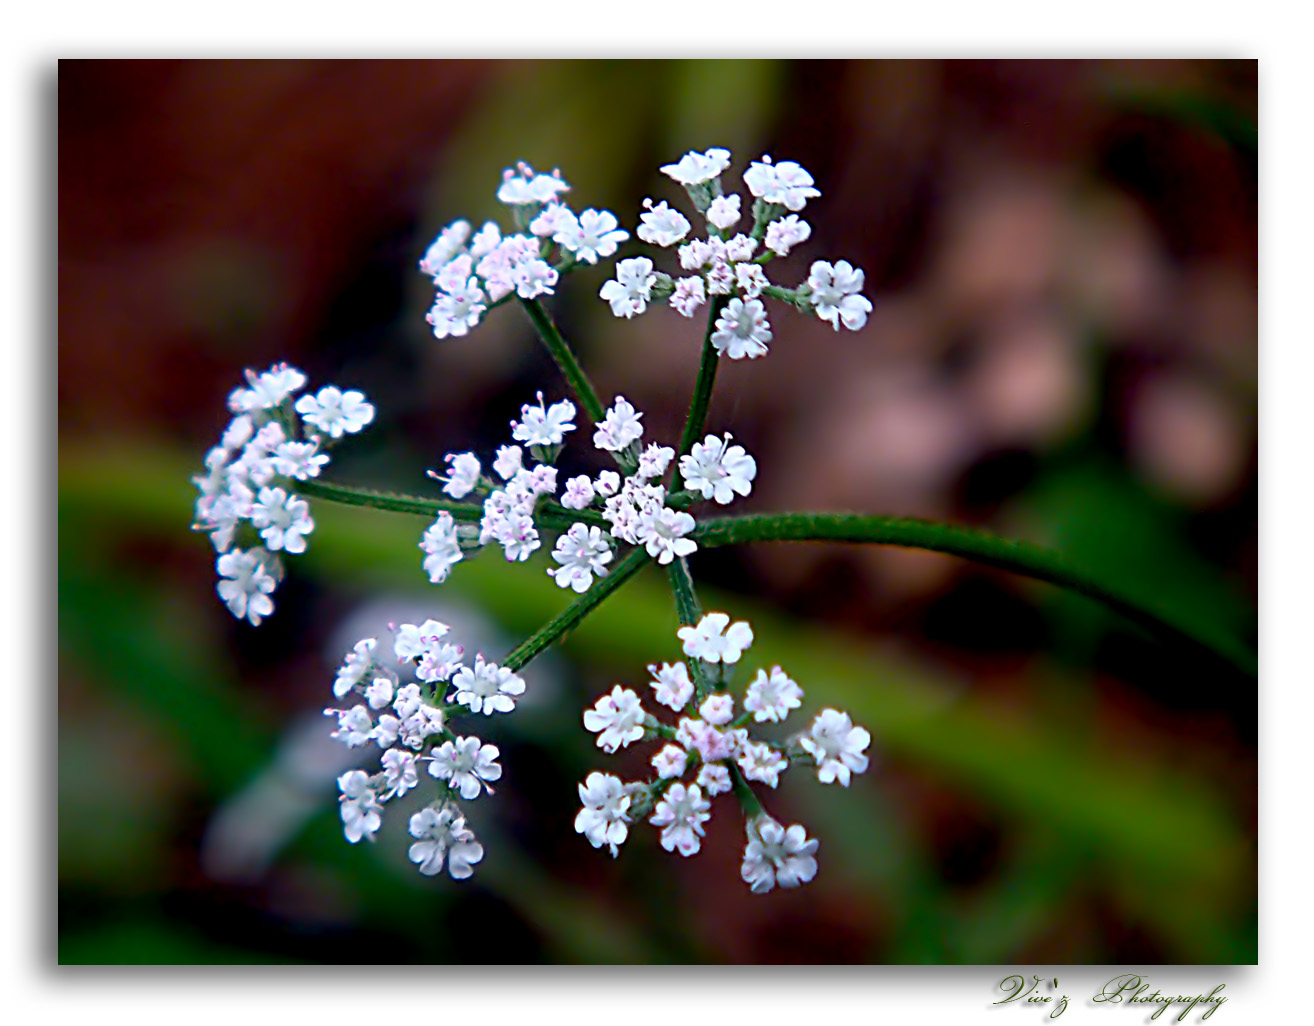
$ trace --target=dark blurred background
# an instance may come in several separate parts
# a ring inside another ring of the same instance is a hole
[[[790,773],[768,808],[821,840],[819,877],[801,890],[753,897],[737,877],[744,827],[729,796],[715,803],[704,851],[690,860],[661,851],[655,828],[638,825],[615,862],[573,833],[577,783],[592,768],[639,773],[645,753],[607,758],[580,725],[580,712],[615,681],[641,686],[646,663],[677,656],[674,610],[662,576],[648,570],[563,645],[531,666],[523,709],[479,731],[503,749],[503,786],[466,810],[489,853],[470,882],[422,878],[406,860],[405,815],[393,811],[376,845],[348,846],[340,833],[333,777],[352,764],[321,715],[342,653],[389,621],[438,616],[497,656],[568,602],[535,563],[512,567],[485,555],[435,589],[420,569],[422,520],[317,505],[308,555],[291,560],[275,615],[258,629],[234,620],[215,595],[212,546],[188,529],[202,457],[227,422],[224,401],[244,369],[288,359],[319,383],[362,388],[379,419],[334,458],[333,479],[434,495],[423,474],[449,451],[494,452],[521,402],[564,389],[518,309],[501,308],[466,339],[433,340],[422,318],[432,295],[414,265],[437,230],[456,217],[496,218],[499,172],[519,159],[564,171],[574,208],[607,207],[633,232],[642,198],[682,198],[656,168],[692,148],[732,148],[730,182],[762,152],[804,164],[823,193],[807,207],[813,239],[771,272],[786,285],[802,281],[811,260],[845,258],[863,268],[874,310],[866,330],[849,334],[776,305],[769,358],[721,367],[708,429],[729,430],[760,462],[755,491],[737,510],[842,509],[951,519],[1052,545],[1202,629],[1254,641],[1257,562],[1257,63],[1250,61],[618,61],[260,62],[76,61],[59,63],[59,556],[58,943],[61,962],[838,962],[1227,963],[1256,961],[1256,694],[1254,680],[1153,639],[1088,600],[948,557],[897,549],[796,544],[700,552],[691,561],[707,605],[753,621],[759,640],[744,667],[780,662],[806,689],[805,714],[833,704],[873,731],[873,769],[845,791]],[[602,266],[571,276],[550,305],[605,396],[621,392],[644,411],[649,436],[675,443],[697,366],[701,328],[664,309],[618,323],[597,296]]]

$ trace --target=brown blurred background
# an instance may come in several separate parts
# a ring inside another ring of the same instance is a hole
[[[490,853],[471,883],[420,879],[405,859],[404,823],[368,851],[341,840],[321,709],[340,653],[396,615],[442,615],[506,648],[564,602],[541,573],[472,562],[439,591],[425,583],[415,546],[424,523],[319,509],[307,561],[292,560],[276,614],[258,630],[235,622],[214,595],[212,549],[189,525],[192,474],[226,422],[224,400],[244,369],[288,359],[320,383],[362,388],[380,410],[376,424],[334,460],[333,479],[420,493],[446,451],[494,452],[521,402],[563,387],[518,310],[500,309],[466,339],[433,340],[422,318],[431,297],[414,263],[451,219],[496,217],[499,172],[519,159],[564,172],[574,208],[607,207],[633,232],[642,197],[682,199],[656,169],[691,148],[731,147],[730,184],[762,152],[804,164],[823,193],[807,209],[813,239],[770,273],[795,285],[815,258],[862,266],[874,311],[864,332],[846,333],[777,305],[770,357],[721,367],[709,423],[756,454],[760,476],[742,510],[839,509],[948,519],[1046,543],[1155,598],[1199,629],[1254,640],[1257,561],[1257,64],[1247,61],[610,61],[69,62],[59,69],[60,752],[59,933],[62,962],[409,961],[1252,962],[1255,958],[1255,681],[1154,640],[1088,601],[936,554],[874,547],[782,545],[698,553],[693,572],[735,615],[776,610],[781,661],[834,645],[847,669],[804,685],[808,711],[839,703],[874,732],[874,770],[840,795],[795,773],[770,803],[821,838],[821,875],[801,891],[755,898],[736,878],[743,828],[728,798],[716,805],[705,851],[690,861],[667,855],[640,825],[614,864],[572,832],[576,784],[590,768],[614,769],[578,725],[579,712],[615,679],[637,684],[676,624],[654,574],[614,614],[619,631],[582,632],[541,665],[543,700],[502,736],[506,783],[471,812]],[[572,275],[550,305],[605,396],[621,392],[643,411],[650,438],[677,439],[699,357],[698,327],[663,309],[620,323],[595,296],[607,269]]]

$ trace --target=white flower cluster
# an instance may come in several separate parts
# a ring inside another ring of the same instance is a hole
[[[561,490],[561,511],[594,510],[610,528],[577,521],[558,537],[552,557],[558,565],[547,570],[559,586],[583,594],[613,559],[615,542],[641,546],[662,565],[695,552],[698,544],[690,537],[697,523],[689,513],[669,507],[663,479],[675,461],[674,449],[653,443],[643,448],[642,413],[619,395],[594,431],[593,442],[597,450],[630,457],[636,469],[624,478],[614,470],[602,470],[595,478],[583,473],[567,480]],[[472,494],[485,495],[478,533],[457,523],[450,513],[440,512],[419,543],[425,554],[423,565],[432,583],[441,583],[466,550],[495,541],[503,546],[508,561],[523,561],[542,544],[533,516],[541,501],[558,495],[557,469],[547,462],[527,469],[520,445],[502,446],[492,466],[501,483],[483,476],[479,459],[471,452],[447,454],[448,474],[429,473],[444,484],[443,491],[458,501]],[[686,488],[722,505],[750,494],[757,461],[727,435],[709,435],[677,462]],[[512,421],[512,439],[529,444],[531,454],[546,460],[556,459],[566,433],[574,429],[575,407],[568,399],[546,406],[540,392],[537,405],[525,404],[520,422]]]
[[[436,337],[463,336],[476,326],[490,305],[514,293],[525,300],[553,292],[561,271],[575,262],[592,263],[616,253],[618,245],[629,237],[612,213],[588,208],[576,215],[559,196],[570,189],[557,170],[550,174],[538,173],[524,163],[506,171],[496,197],[512,209],[519,232],[504,236],[496,222],[488,221],[476,233],[468,221],[458,220],[444,228],[419,262],[419,269],[434,280],[436,299],[426,318]],[[557,264],[548,263],[555,244],[558,256]]]
[[[665,740],[665,746],[650,760],[656,775],[651,781],[623,783],[617,776],[594,771],[579,787],[582,806],[574,826],[596,848],[606,846],[614,857],[628,835],[628,824],[652,811],[648,822],[661,829],[661,845],[688,857],[699,852],[713,797],[754,781],[774,789],[792,760],[811,759],[820,781],[848,786],[852,775],[868,769],[869,731],[853,724],[847,713],[827,708],[817,715],[807,730],[784,740],[753,739],[749,728],[754,724],[780,723],[803,702],[803,690],[778,666],[759,671],[742,698],[742,712],[736,715],[734,697],[727,688],[733,667],[752,644],[754,635],[748,622],[731,623],[728,614],[713,611],[677,633],[691,662],[648,666],[654,699],[677,714],[679,724],[672,726],[645,712],[639,693],[618,684],[582,715],[585,728],[597,735],[597,746],[610,753],[642,740]],[[808,840],[802,825],[784,826],[757,810],[747,817],[747,844],[740,873],[755,893],[806,883],[815,876],[817,840]],[[696,676],[710,683],[704,690],[696,687],[689,670],[692,664]],[[744,805],[757,809],[755,797]]]
[[[336,699],[357,698],[350,708],[327,708],[324,715],[337,717],[338,726],[331,736],[352,748],[376,743],[381,752],[379,772],[352,770],[339,777],[340,811],[346,839],[354,844],[363,839],[372,841],[381,824],[384,804],[418,786],[421,763],[443,789],[436,800],[410,818],[410,832],[415,839],[408,853],[424,875],[436,875],[446,865],[452,878],[467,878],[484,853],[454,799],[458,795],[465,800],[475,800],[502,776],[498,748],[473,736],[456,736],[448,726],[448,718],[464,709],[472,713],[511,712],[526,685],[515,673],[477,655],[473,668],[464,664],[464,649],[445,640],[449,627],[431,618],[420,625],[404,624],[396,631],[393,647],[398,666],[412,665],[418,683],[402,684],[399,674],[379,657],[375,637],[358,642],[339,668],[333,688]]]
[[[232,391],[227,404],[233,416],[220,441],[205,457],[206,474],[192,478],[201,495],[196,502],[194,529],[208,531],[217,553],[218,593],[234,616],[257,625],[275,609],[271,595],[284,574],[279,553],[300,554],[306,550],[306,537],[315,529],[307,502],[295,495],[293,482],[315,477],[330,460],[326,450],[342,435],[359,432],[374,419],[374,408],[358,390],[344,391],[330,385],[292,401],[292,396],[306,385],[306,375],[283,362],[260,374],[246,370],[248,387]]]
[[[702,153],[692,152],[660,170],[682,185],[707,225],[707,237],[686,240],[693,228],[691,221],[664,201],[645,200],[637,233],[640,240],[662,248],[678,245],[679,264],[688,275],[676,278],[656,271],[649,257],[636,257],[617,262],[616,277],[603,285],[599,296],[610,303],[614,316],[628,318],[644,312],[651,301],[664,296],[681,315],[689,317],[712,296],[730,296],[719,316],[711,340],[718,352],[734,360],[764,356],[773,337],[761,297],[763,293],[786,299],[834,326],[861,330],[872,307],[861,293],[865,275],[847,262],[814,261],[807,281],[791,290],[771,285],[762,266],[778,256],[782,257],[810,237],[811,227],[797,216],[809,199],[820,195],[809,173],[792,160],[774,163],[769,155],[751,164],[742,179],[753,197],[752,226],[747,233],[736,230],[744,215],[741,195],[724,193],[720,176],[730,165],[730,151],[715,148]]]

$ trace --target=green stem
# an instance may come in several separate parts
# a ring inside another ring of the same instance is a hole
[[[618,589],[650,560],[643,548],[634,548],[603,577],[569,606],[509,653],[502,665],[517,672],[550,645],[559,640],[583,620],[610,595]]]
[[[719,360],[719,353],[711,341],[717,320],[728,301],[728,297],[716,296],[710,305],[699,370],[678,454],[683,455],[689,453],[694,443],[701,440],[708,412]],[[677,492],[682,488],[682,479],[677,460],[670,491]]]
[[[1202,632],[1154,608],[1152,602],[1128,596],[1119,589],[1102,583],[1089,571],[1070,565],[1059,555],[1029,543],[1002,538],[983,531],[921,520],[850,514],[805,513],[751,515],[704,520],[692,534],[701,545],[712,546],[764,541],[826,541],[881,544],[943,552],[1067,588],[1099,601],[1162,638],[1219,657],[1248,676],[1257,675],[1256,654],[1236,638],[1215,632]]]
[[[729,769],[733,790],[740,804],[746,820],[752,822],[763,813],[763,808],[759,800],[744,777],[739,767],[732,760],[724,764]]]
[[[570,389],[593,423],[600,424],[605,416],[605,410],[593,386],[575,355],[556,327],[547,311],[537,299],[525,300],[520,300],[541,339],[566,379]]]
[[[295,482],[295,490],[299,495],[351,505],[420,516],[432,519],[441,511],[446,511],[460,522],[478,522],[485,515],[482,505],[385,492],[353,486],[342,485],[318,478]],[[556,503],[549,502],[536,509],[534,516],[536,523],[548,529],[565,530],[577,521],[609,530],[610,525],[598,512],[591,510],[570,510]]]
[[[702,619],[702,611],[691,574],[684,558],[678,558],[669,565],[668,574],[674,595],[678,620],[685,625],[695,625]],[[699,705],[713,691],[713,682],[709,679],[707,666],[701,659],[691,658],[689,664],[695,687],[695,704]]]

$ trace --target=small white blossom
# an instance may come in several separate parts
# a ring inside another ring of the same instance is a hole
[[[452,566],[461,561],[463,556],[457,537],[457,526],[453,517],[445,511],[440,511],[435,521],[425,532],[419,544],[426,556],[423,562],[423,568],[429,575],[431,583],[442,583],[447,577]]]
[[[561,500],[561,505],[567,509],[582,510],[586,508],[593,502],[595,495],[593,483],[587,475],[579,475],[570,479],[566,483]]]
[[[454,700],[470,708],[470,712],[490,715],[494,712],[511,712],[514,708],[515,698],[525,692],[525,682],[510,670],[491,662],[485,662],[482,656],[477,654],[475,668],[461,667],[452,678],[452,684],[458,689]]]
[[[348,710],[325,709],[325,715],[336,715],[338,719],[338,729],[330,734],[331,739],[340,741],[350,748],[363,746],[370,740],[374,725],[365,706],[359,704]]]
[[[343,664],[338,670],[333,689],[334,695],[339,698],[343,697],[362,681],[373,662],[373,654],[377,643],[375,638],[367,638],[358,642],[351,653],[348,653]]]
[[[561,567],[546,570],[560,588],[571,588],[580,595],[589,588],[595,575],[599,577],[605,576],[607,572],[605,565],[613,559],[613,552],[598,526],[589,527],[581,523],[576,523],[564,534],[559,537],[552,557]]]
[[[505,480],[511,480],[523,465],[523,452],[520,446],[511,445],[499,447],[493,466],[494,471]]]
[[[344,827],[344,833],[349,843],[356,844],[363,838],[373,842],[375,833],[381,826],[380,806],[366,774],[360,770],[351,770],[339,777],[337,782],[340,790],[340,812]]]
[[[683,558],[697,550],[697,543],[685,536],[694,530],[696,523],[690,514],[663,506],[654,510],[647,510],[640,514],[640,531],[635,534],[645,545],[648,555],[656,559],[659,564],[668,565],[676,558]]]
[[[532,299],[542,295],[554,294],[553,286],[558,282],[559,274],[552,266],[542,259],[536,257],[516,264],[510,273],[517,295],[524,299]]]
[[[437,238],[431,243],[419,264],[420,272],[436,278],[442,270],[459,252],[469,237],[471,227],[468,221],[461,219],[453,222],[441,231]]]
[[[833,265],[824,261],[814,261],[807,283],[811,290],[808,300],[814,307],[819,318],[828,322],[838,331],[841,323],[850,330],[858,330],[863,327],[872,308],[870,301],[858,294],[864,285],[864,273],[842,259]]]
[[[302,480],[318,476],[322,468],[330,462],[329,456],[319,452],[317,442],[284,441],[277,446],[272,458],[276,472],[282,475]]]
[[[477,261],[490,252],[500,243],[501,239],[500,229],[495,222],[487,221],[470,241],[470,255],[472,259]]]
[[[688,787],[678,782],[670,786],[663,797],[657,804],[653,815],[649,821],[652,825],[662,827],[661,845],[668,851],[678,850],[681,855],[687,857],[699,852],[704,831],[702,824],[710,818],[710,804],[702,795],[701,790],[696,783]]]
[[[766,246],[777,255],[782,257],[787,255],[791,249],[807,240],[811,233],[810,225],[795,214],[790,214],[768,224],[765,239]]]
[[[730,151],[722,148],[712,148],[703,153],[691,151],[687,153],[676,163],[662,166],[660,170],[677,182],[686,186],[702,184],[718,176],[730,165]]]
[[[619,227],[616,217],[611,212],[585,209],[572,224],[558,228],[553,239],[564,248],[574,253],[577,260],[592,264],[596,263],[599,257],[609,257],[615,253],[619,244],[629,238],[629,233]]]
[[[408,859],[417,864],[421,873],[430,876],[441,873],[445,859],[452,879],[465,879],[472,875],[474,865],[483,858],[484,850],[465,823],[464,817],[448,806],[437,810],[431,806],[423,809],[412,816],[409,823],[409,831],[417,840],[408,850]]]
[[[416,756],[411,752],[405,752],[399,749],[391,748],[383,753],[381,760],[384,777],[389,790],[388,798],[399,797],[418,785],[418,777],[416,765]]]
[[[738,763],[747,779],[762,782],[773,788],[778,786],[780,773],[787,769],[789,764],[783,755],[764,743],[749,743],[742,748]]]
[[[395,689],[395,683],[390,677],[376,677],[365,690],[365,694],[369,707],[377,711],[391,705],[394,699]]]
[[[729,444],[731,437],[727,432],[722,439],[709,434],[702,443],[694,443],[690,452],[680,459],[680,470],[687,487],[701,493],[704,499],[713,499],[721,505],[733,501],[735,495],[748,496],[757,470],[755,459],[741,446]]]
[[[536,174],[531,166],[524,162],[519,162],[515,169],[506,169],[503,173],[503,182],[497,193],[498,201],[508,205],[547,204],[557,199],[558,194],[569,190],[569,186],[561,177],[559,170],[555,170],[550,174]]]
[[[356,433],[371,422],[374,416],[374,408],[361,392],[354,390],[342,391],[333,385],[323,387],[315,396],[308,395],[302,396],[295,405],[295,409],[305,421],[326,432],[333,438],[338,438],[344,433]]]
[[[621,479],[618,472],[610,470],[603,470],[599,474],[595,484],[597,494],[605,498],[615,496],[621,487]]]
[[[700,270],[718,256],[712,240],[695,239],[677,249],[677,254],[682,268],[691,271]]]
[[[718,727],[728,724],[733,718],[734,699],[732,695],[723,693],[710,695],[699,708],[700,715],[704,721]]]
[[[627,839],[629,818],[627,811],[631,803],[631,798],[619,778],[596,771],[591,773],[578,788],[583,807],[576,816],[575,832],[583,834],[593,847],[599,848],[606,844],[614,858],[618,853],[618,846]]]
[[[295,554],[303,553],[306,548],[305,536],[314,530],[314,521],[309,515],[309,504],[295,495],[289,495],[283,488],[262,488],[259,494],[257,502],[252,505],[250,515],[252,524],[259,530],[267,548],[272,551],[281,550]]]
[[[783,888],[796,887],[813,879],[817,869],[815,855],[818,845],[817,839],[808,839],[803,826],[796,824],[786,829],[768,816],[762,815],[747,827],[747,842],[740,875],[751,887],[753,893],[767,893],[778,884]]]
[[[576,429],[572,419],[575,414],[574,404],[566,398],[545,408],[543,394],[537,393],[538,405],[524,404],[521,411],[521,421],[511,421],[513,439],[530,445],[549,446],[563,444],[564,433]]]
[[[757,240],[746,234],[740,233],[724,242],[724,259],[735,264],[750,260],[757,246]]]
[[[756,358],[766,354],[772,335],[766,316],[765,309],[760,300],[752,299],[745,301],[737,297],[731,299],[717,320],[711,342],[718,352],[732,359]]]
[[[792,211],[800,211],[806,204],[807,200],[820,195],[810,174],[795,162],[786,160],[774,165],[770,156],[764,156],[761,162],[753,162],[743,177],[752,194],[768,203],[783,205]]]
[[[619,684],[614,686],[612,692],[599,698],[593,709],[586,710],[583,715],[584,726],[591,732],[598,733],[597,746],[613,754],[619,747],[625,747],[643,737],[645,714],[638,695],[633,690],[622,688]]]
[[[449,632],[449,626],[433,619],[428,619],[419,625],[403,624],[398,628],[394,641],[394,652],[399,662],[415,661],[421,658]]]
[[[707,220],[714,226],[723,231],[729,228],[739,221],[741,217],[741,197],[736,194],[715,197],[711,202],[706,213]]]
[[[710,798],[720,794],[729,792],[732,788],[731,778],[728,769],[719,763],[703,764],[697,777],[697,782]]]
[[[730,295],[734,290],[736,279],[734,265],[724,259],[718,257],[713,260],[706,274],[707,292],[712,295]]]
[[[258,375],[249,369],[244,372],[250,389],[239,389],[230,394],[228,404],[231,411],[237,414],[276,408],[292,393],[303,387],[307,379],[301,371],[283,362],[270,367],[268,371]]]
[[[765,670],[759,669],[755,680],[749,685],[744,702],[745,709],[752,712],[757,722],[782,722],[791,710],[800,707],[803,692],[799,685],[784,673],[779,666],[773,666],[769,676]]]
[[[616,265],[616,278],[605,282],[599,291],[599,297],[609,302],[614,316],[629,318],[644,312],[651,295],[651,290],[656,281],[652,261],[645,257],[637,257],[619,261]]]
[[[755,299],[759,297],[763,289],[770,284],[761,266],[753,263],[740,263],[735,265],[736,285],[746,299]]]
[[[675,454],[673,448],[661,446],[657,443],[651,443],[640,455],[637,468],[635,472],[636,476],[646,480],[652,480],[663,476]]]
[[[687,752],[678,745],[668,744],[656,755],[651,759],[651,763],[660,778],[667,779],[678,777],[684,773],[687,763]]]
[[[818,780],[823,783],[839,782],[844,787],[850,786],[851,772],[862,773],[868,768],[869,760],[863,753],[870,743],[870,734],[866,729],[853,725],[848,714],[827,708],[815,718],[808,734],[802,737],[798,743],[815,758],[818,768]]]
[[[403,743],[416,750],[422,749],[427,738],[441,734],[444,728],[444,716],[441,710],[421,701],[411,714],[403,719],[397,729],[398,735]],[[381,747],[385,744],[383,737],[375,736]]]
[[[222,579],[217,582],[217,592],[237,619],[247,619],[257,627],[263,618],[273,613],[274,607],[270,594],[275,590],[281,569],[276,559],[262,548],[248,550],[235,549],[219,556],[215,568]]]
[[[669,301],[672,308],[685,317],[691,318],[695,312],[706,300],[705,288],[702,278],[697,276],[689,276],[677,280]]]
[[[547,205],[529,225],[529,231],[534,235],[541,238],[550,237],[558,233],[578,232],[578,218],[565,204],[553,202]]]
[[[430,774],[436,778],[444,780],[466,800],[476,799],[489,782],[501,779],[502,767],[495,762],[500,752],[494,744],[483,745],[478,737],[458,737],[453,741],[449,740],[433,751],[429,767]]]
[[[688,750],[697,750],[704,763],[711,763],[735,756],[746,740],[746,731],[722,730],[701,719],[681,718],[675,739]]]
[[[402,720],[390,714],[382,714],[370,735],[369,739],[375,741],[381,749],[390,749],[398,741],[402,728]]]
[[[461,282],[446,282],[447,290],[437,294],[433,305],[426,315],[426,321],[432,327],[434,336],[439,339],[464,336],[478,324],[487,307],[484,301],[486,297],[475,276],[471,275]]]
[[[683,649],[686,655],[713,663],[722,662],[729,664],[737,662],[743,653],[753,643],[753,633],[750,625],[743,620],[730,625],[728,614],[718,612],[706,613],[696,626],[682,626],[677,632],[683,643]]]
[[[446,454],[445,461],[449,466],[448,477],[439,479],[445,482],[442,490],[456,500],[462,499],[478,486],[481,470],[480,461],[470,452],[456,454]]]
[[[673,245],[683,239],[691,229],[691,224],[679,211],[670,208],[664,200],[654,206],[651,199],[644,199],[643,206],[646,212],[640,215],[641,223],[637,230],[637,234],[640,239],[651,244],[666,247]]]
[[[462,646],[448,643],[436,643],[429,646],[419,659],[416,668],[416,677],[427,683],[436,683],[447,680],[461,667],[464,650]]]
[[[655,664],[648,665],[648,671],[654,677],[650,685],[653,689],[658,702],[678,712],[683,710],[694,693],[694,686],[689,677],[686,665],[682,661],[671,664],[663,663],[659,669]]]
[[[613,452],[619,452],[642,437],[643,429],[639,419],[644,415],[622,396],[617,397],[611,408],[606,411],[603,421],[597,426],[593,439],[596,448]]]

